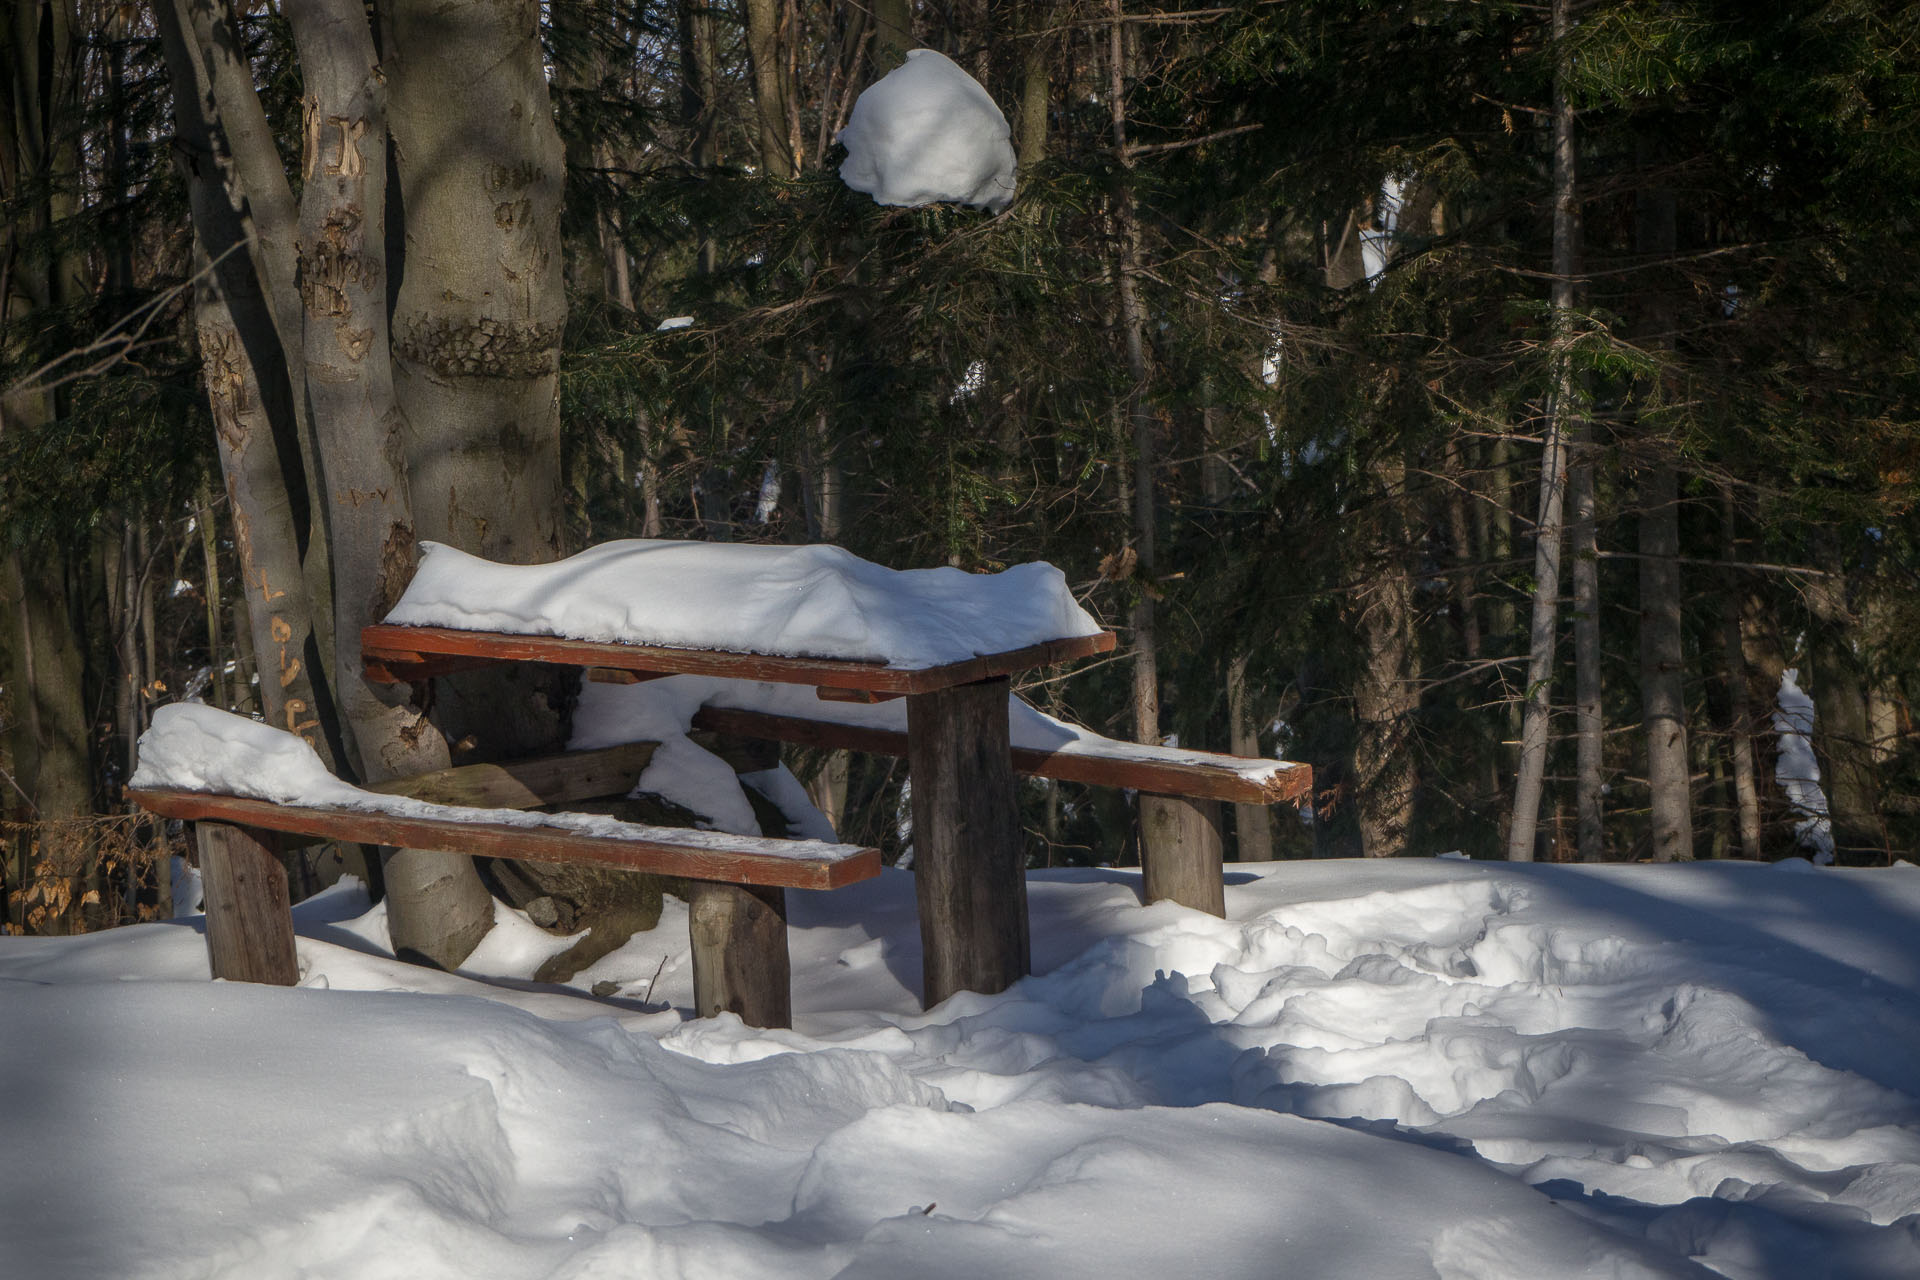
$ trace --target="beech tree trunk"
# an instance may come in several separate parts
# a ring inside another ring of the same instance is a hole
[[[384,70],[405,237],[405,256],[391,321],[392,372],[416,534],[499,562],[540,563],[560,557],[563,502],[557,376],[566,310],[560,225],[564,156],[548,95],[535,0],[395,0],[387,7]],[[575,686],[571,673],[532,665],[440,679],[433,721],[447,741],[471,745],[462,764],[561,748]],[[448,966],[459,963],[491,926],[491,899],[468,858],[403,850],[386,867],[394,948]]]

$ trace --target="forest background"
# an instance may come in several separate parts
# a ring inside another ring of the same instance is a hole
[[[1809,818],[1776,777],[1775,697],[1789,668],[1814,699],[1817,752],[1839,860],[1877,864],[1915,846],[1920,779],[1913,720],[1920,367],[1920,5],[1851,0],[1759,6],[1727,0],[1158,5],[1129,0],[594,0],[500,3],[9,0],[0,104],[0,727],[7,928],[62,933],[167,911],[166,833],[127,813],[119,793],[152,707],[193,696],[302,732],[344,776],[367,780],[562,740],[570,691],[551,671],[458,683],[433,706],[361,682],[356,634],[403,586],[420,536],[523,562],[627,536],[838,544],[895,568],[1051,560],[1124,641],[1114,658],[1025,688],[1040,707],[1117,736],[1306,761],[1316,770],[1311,815],[1236,806],[1229,849],[1243,860],[1436,852],[1567,860],[1777,857],[1803,849]],[[923,44],[952,56],[1004,107],[1019,160],[1019,193],[1007,211],[883,208],[839,183],[835,137],[859,91]],[[1129,796],[1037,782],[1024,794],[1035,865],[1130,860],[1138,821]],[[900,766],[845,755],[798,761],[844,838],[899,851]],[[446,863],[403,852],[385,865],[386,889],[445,920]],[[473,937],[426,925],[415,953],[455,963]]]

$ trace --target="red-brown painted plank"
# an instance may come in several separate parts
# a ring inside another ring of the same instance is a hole
[[[735,847],[715,851],[664,840],[594,837],[556,828],[409,818],[332,808],[309,808],[223,795],[167,789],[128,790],[130,801],[158,815],[196,821],[214,821],[364,843],[461,853],[496,858],[565,862],[573,861],[703,880],[804,889],[833,889],[879,875],[880,851],[868,847],[839,859],[792,857],[754,850],[755,845],[780,843],[755,837],[730,837]]]
[[[1218,763],[1147,762],[1125,756],[1078,752],[1052,752],[1012,747],[1012,767],[1021,774],[1171,795],[1245,803],[1299,803],[1311,793],[1312,769],[1305,764],[1294,764],[1262,782],[1247,778],[1230,767],[1239,757],[1219,756]],[[770,738],[798,745],[905,757],[909,753],[906,733],[732,708],[704,707],[693,718],[696,727],[748,737]]]
[[[382,681],[431,676],[449,661],[533,661],[657,674],[694,674],[900,695],[926,692],[1110,651],[1116,642],[1113,633],[1059,639],[955,663],[919,668],[890,667],[879,663],[576,640],[562,637],[519,635],[438,627],[376,624],[362,630],[362,647],[367,678]]]

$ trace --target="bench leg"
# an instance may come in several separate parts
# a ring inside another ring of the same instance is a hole
[[[995,994],[1031,972],[1024,847],[1009,743],[1008,680],[1003,677],[907,697],[915,879],[923,953],[923,1003],[929,1009],[962,989]]]
[[[708,1017],[721,1012],[735,1012],[748,1026],[791,1028],[791,985],[784,889],[709,882],[693,882],[690,911],[695,1016]]]
[[[219,822],[202,821],[195,824],[202,873],[210,964],[212,977],[285,986],[295,985],[299,978],[292,923],[287,874],[276,853],[277,836],[270,832]]]
[[[1168,900],[1224,918],[1222,811],[1219,801],[1143,793],[1139,797],[1144,894],[1147,903]]]

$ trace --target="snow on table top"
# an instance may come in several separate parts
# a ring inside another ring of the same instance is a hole
[[[1101,627],[1074,599],[1060,570],[1047,563],[1021,564],[995,574],[970,574],[954,568],[892,570],[830,545],[778,546],[628,539],[603,544],[551,565],[508,565],[486,561],[442,544],[424,543],[421,566],[386,623],[793,657],[876,662],[903,669],[938,666],[1055,640],[1100,634]]]
[[[846,126],[835,138],[849,150],[839,174],[850,189],[870,194],[881,205],[914,207],[939,202],[967,203],[997,213],[1011,204],[1016,182],[1016,162],[1006,118],[983,87],[956,64],[935,50],[910,50],[904,63],[865,90],[856,101]]]
[[[864,852],[860,847],[813,840],[765,840],[728,833],[630,823],[602,815],[563,812],[549,813],[440,804],[366,791],[332,775],[308,743],[286,731],[201,704],[179,703],[160,707],[138,743],[138,766],[128,786],[219,794],[306,808],[335,808],[408,819],[557,829],[606,840],[647,840],[715,851],[744,851],[794,859],[842,861]]]

